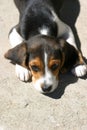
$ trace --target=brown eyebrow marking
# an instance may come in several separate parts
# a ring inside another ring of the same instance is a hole
[[[38,79],[43,76],[44,72],[44,64],[42,60],[38,57],[36,57],[36,58],[30,61],[29,66],[31,68],[31,66],[35,65],[36,66],[40,68],[40,71],[39,72],[35,72],[31,69],[32,77],[33,82],[34,82]]]
[[[49,60],[48,67],[51,71],[51,69],[52,65],[57,64],[59,65],[57,69],[54,71],[52,71],[53,75],[56,76],[57,80],[59,78],[58,75],[60,70],[61,60],[60,59],[58,60],[52,58]]]
[[[30,61],[29,65],[32,66],[30,65],[35,65],[41,68],[41,71],[44,67],[44,65],[42,61],[39,57],[36,57],[36,58]]]
[[[60,67],[61,60],[50,59],[48,65],[49,69],[53,64],[58,64]]]

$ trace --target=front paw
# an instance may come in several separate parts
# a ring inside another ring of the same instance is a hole
[[[82,77],[86,75],[87,73],[87,65],[83,64],[85,65],[79,65],[73,68],[72,71],[73,74],[78,77]]]
[[[17,64],[16,65],[16,70],[15,68],[16,74],[16,76],[22,81],[27,82],[31,77],[31,72],[27,69]]]

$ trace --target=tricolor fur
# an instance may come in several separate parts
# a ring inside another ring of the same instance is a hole
[[[16,64],[16,73],[18,78],[23,81],[28,81],[31,77],[34,84],[34,87],[41,92],[47,93],[52,92],[58,87],[60,73],[63,73],[69,70],[72,70],[72,73],[77,76],[80,77],[84,76],[87,72],[87,67],[82,57],[82,55],[77,48],[76,45],[75,41],[74,36],[70,27],[60,20],[58,16],[59,9],[58,0],[14,0],[15,3],[18,9],[20,14],[19,19],[19,24],[12,28],[9,34],[9,39],[11,44],[13,48],[8,51],[5,55],[5,57],[15,62]]]

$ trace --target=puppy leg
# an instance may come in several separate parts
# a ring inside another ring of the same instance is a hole
[[[78,77],[82,77],[86,75],[87,73],[87,66],[83,58],[81,53],[79,51],[76,45],[76,44],[75,40],[74,35],[71,29],[67,24],[66,26],[66,30],[65,28],[66,32],[65,34],[68,36],[66,40],[70,45],[74,46],[77,51],[78,51],[79,55],[79,60],[77,64],[78,65],[75,65],[73,69],[71,71],[74,75]]]
[[[66,41],[73,46],[74,46],[77,51],[78,51],[79,55],[79,60],[77,64],[78,65],[75,65],[73,69],[71,71],[74,75],[78,77],[82,77],[86,75],[87,73],[87,66],[83,58],[81,53],[79,51],[76,45],[73,33],[70,27],[67,26],[67,27],[66,31],[67,29],[66,33],[68,36],[67,40]]]
[[[82,77],[87,74],[87,66],[83,58],[81,53],[79,51],[76,44],[75,40],[74,35],[71,28],[66,24],[58,18],[54,11],[52,11],[53,17],[54,15],[53,20],[57,23],[58,29],[58,37],[63,37],[68,43],[74,47],[76,47],[74,48],[78,51],[79,55],[79,62],[78,62],[76,67],[76,64],[72,70],[72,72],[75,76],[80,77]]]
[[[73,68],[71,72],[73,72],[71,73],[78,77],[82,77],[86,75],[87,73],[87,65],[78,65],[78,66]]]
[[[25,82],[29,80],[31,76],[30,71],[27,69],[17,64],[16,63],[16,68],[15,69],[16,75],[21,81],[25,81]],[[15,27],[10,31],[9,36],[9,40],[12,47],[12,48],[19,44],[21,44],[24,40],[20,35],[18,32],[16,27]]]
[[[16,65],[16,74],[18,78],[22,81],[25,81],[26,82],[30,79],[31,75],[30,71],[27,69],[17,64]]]
[[[77,66],[76,64],[72,70],[71,69],[72,74],[73,74],[78,77],[82,77],[86,75],[87,73],[87,65],[84,61],[83,57],[82,56],[80,52],[79,54],[79,63],[78,61]]]
[[[79,61],[78,61],[77,65],[75,65],[73,69],[71,71],[74,75],[78,77],[82,77],[86,75],[87,73],[87,66],[83,58],[81,53],[79,51],[76,45],[73,33],[70,27],[68,27],[68,31],[66,32],[68,36],[67,40],[66,41],[71,45],[75,47],[75,48],[78,52],[79,57]]]
[[[81,53],[78,49],[75,42],[74,35],[70,27],[68,27],[68,31],[69,29],[68,33],[67,31],[68,35],[67,42],[73,46],[75,47],[75,48],[78,52],[79,58],[79,62],[78,60],[77,65],[76,64],[72,70],[71,69],[72,74],[73,74],[78,77],[82,77],[86,75],[87,73],[87,64],[85,62]]]

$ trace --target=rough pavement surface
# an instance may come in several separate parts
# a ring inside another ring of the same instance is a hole
[[[0,0],[0,130],[87,130],[87,79],[87,75],[84,79],[80,78],[78,79],[71,74],[69,73],[63,76],[61,76],[60,81],[60,86],[58,90],[52,94],[48,95],[49,96],[45,95],[39,93],[33,88],[32,83],[24,83],[20,81],[16,78],[14,70],[15,70],[15,66],[10,63],[8,63],[10,62],[3,57],[4,53],[11,47],[9,44],[8,37],[8,33],[11,27],[15,25],[17,25],[16,24],[18,20],[18,12],[14,4],[13,5],[13,0]],[[75,26],[78,34],[79,39],[81,43],[81,48],[83,53],[86,58],[87,56],[87,1],[85,0],[80,0],[80,10],[79,12],[79,7],[75,8],[76,6],[72,4],[72,8],[74,12],[73,16],[76,11],[74,10],[76,9],[79,14],[79,15],[76,20]],[[73,4],[78,0],[73,0]],[[68,19],[68,23],[71,24],[69,20]],[[61,17],[62,15],[62,10],[61,12]]]

